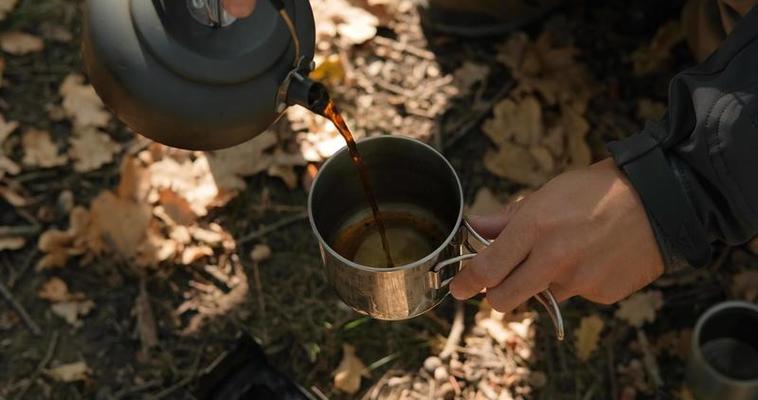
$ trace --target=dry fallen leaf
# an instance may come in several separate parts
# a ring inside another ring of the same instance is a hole
[[[141,346],[143,355],[148,355],[152,349],[156,348],[159,344],[157,330],[157,326],[150,302],[149,294],[144,279],[140,281],[140,292],[136,300],[134,309],[137,319],[137,323]]]
[[[481,187],[476,194],[473,203],[467,208],[467,214],[476,215],[488,215],[496,213],[503,210],[504,205],[488,187]]]
[[[4,117],[0,113],[0,145],[2,145],[8,136],[12,133],[18,128],[19,124],[17,121],[6,121]]]
[[[593,314],[582,318],[579,326],[574,333],[576,340],[576,354],[578,359],[582,361],[587,361],[590,357],[592,353],[596,350],[600,336],[601,331],[603,330],[604,322],[598,315]]]
[[[356,394],[360,388],[361,380],[361,376],[368,376],[365,365],[355,354],[355,348],[351,345],[347,344],[343,344],[343,353],[341,362],[335,371],[334,380],[334,387],[338,390],[342,391],[348,394]]]
[[[158,191],[159,200],[158,201],[160,205],[153,209],[157,216],[162,210],[169,219],[168,224],[177,224],[187,226],[191,225],[197,221],[197,215],[193,210],[189,203],[186,199],[170,189],[162,189]]]
[[[119,255],[127,259],[135,257],[140,244],[146,237],[146,232],[152,215],[150,206],[145,203],[119,197],[112,192],[106,191],[97,196],[92,202],[90,212],[91,221],[90,234],[95,235],[104,241],[105,249],[114,251]]]
[[[659,70],[663,64],[670,60],[672,56],[671,52],[672,48],[684,39],[684,33],[679,22],[675,20],[666,23],[659,28],[652,40],[649,46],[638,49],[633,53],[631,57],[634,62],[634,71],[635,75],[645,75]]]
[[[484,122],[482,126],[482,131],[486,133],[496,146],[500,146],[512,139],[517,143],[523,146],[529,146],[537,143],[543,135],[544,131],[542,120],[541,104],[533,96],[529,96],[518,102],[511,99],[506,99],[496,104],[493,110],[493,118]]]
[[[758,300],[758,271],[741,271],[733,276],[733,281],[731,289],[734,297],[750,302],[754,302]]]
[[[314,80],[334,86],[342,82],[345,78],[346,70],[345,72],[344,62],[341,57],[340,53],[333,53],[319,61],[316,61],[316,68],[310,72],[309,77]]]
[[[513,181],[517,183],[528,185],[534,187],[538,186],[547,181],[550,176],[546,171],[542,171],[534,158],[526,148],[507,142],[496,150],[491,149],[486,152],[484,158],[484,164],[487,170],[496,175]]]
[[[24,32],[16,31],[10,31],[12,32],[7,32],[0,35],[0,48],[6,52],[15,55],[24,55],[30,53],[41,51],[44,47],[44,43],[43,40],[35,36]]]
[[[181,263],[185,265],[189,265],[205,257],[213,255],[213,249],[208,246],[204,245],[200,245],[198,246],[190,246],[186,247],[182,253],[181,259]]]
[[[0,21],[4,20],[14,9],[16,6],[18,2],[18,0],[0,0]]]
[[[53,303],[62,302],[73,300],[83,300],[86,298],[84,294],[80,292],[74,293],[73,294],[69,292],[67,284],[61,279],[57,277],[52,277],[41,286],[37,293],[38,297],[49,301]]]
[[[207,158],[210,171],[220,191],[234,192],[246,188],[243,177],[254,175],[267,169],[271,166],[273,156],[265,152],[277,143],[276,135],[270,131],[265,131],[249,141],[233,147],[208,153]]]
[[[69,227],[65,232],[55,228],[47,230],[40,235],[38,242],[38,248],[45,255],[37,262],[37,270],[41,270],[51,268],[59,268],[64,266],[70,257],[84,254],[87,250],[87,231],[90,221],[90,216],[88,211],[81,207],[74,207],[69,216]]]
[[[64,165],[68,160],[65,154],[59,154],[57,145],[51,141],[49,132],[36,129],[27,129],[22,136],[22,144],[24,151],[24,157],[22,161],[26,165],[47,168]]]
[[[68,382],[84,381],[88,379],[88,375],[92,372],[84,361],[80,361],[66,364],[63,364],[45,371],[46,375],[56,381],[70,383]]]
[[[618,304],[619,307],[615,314],[616,318],[627,322],[634,327],[640,327],[646,322],[653,322],[656,317],[656,312],[663,306],[663,297],[661,292],[656,290],[651,290],[643,292],[638,292],[632,295]]]
[[[63,98],[62,106],[67,117],[71,119],[74,127],[96,127],[101,128],[106,126],[110,120],[111,114],[104,107],[102,102],[91,85],[84,83],[84,76],[77,74],[70,74],[64,80],[59,89],[59,93]]]
[[[74,170],[78,172],[86,172],[95,170],[106,164],[112,162],[115,154],[119,152],[121,148],[119,144],[113,141],[108,134],[93,127],[88,127],[75,130],[73,135],[70,138],[69,156],[74,160]]]
[[[464,63],[457,69],[453,72],[454,84],[459,91],[459,95],[464,95],[468,94],[473,86],[478,83],[482,82],[487,79],[491,68],[489,66],[469,61],[464,61]]]
[[[365,10],[354,6],[349,2],[345,0],[333,0],[326,2],[314,2],[312,5],[315,19],[320,22],[317,25],[317,43],[331,43],[336,36],[347,45],[360,44],[365,42],[375,36],[377,31],[377,26],[379,22],[378,18]]]
[[[68,301],[55,303],[51,305],[51,311],[55,314],[64,319],[66,322],[75,327],[79,327],[82,323],[80,318],[88,315],[95,306],[94,302],[90,300],[85,300],[81,301]]]

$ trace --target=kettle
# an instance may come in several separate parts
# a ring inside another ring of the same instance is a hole
[[[236,20],[224,12],[220,0],[86,0],[83,26],[82,53],[86,72],[96,92],[117,117],[136,132],[165,145],[194,150],[212,150],[232,146],[253,138],[271,125],[289,105],[298,104],[312,109],[322,107],[329,98],[324,86],[309,79],[315,45],[314,20],[308,0],[281,0],[259,1],[252,16]]]

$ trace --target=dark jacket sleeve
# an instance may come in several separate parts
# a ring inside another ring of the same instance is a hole
[[[746,242],[758,233],[758,7],[754,7],[740,22],[717,51],[701,64],[678,74],[670,83],[668,112],[662,121],[647,123],[641,132],[620,141],[609,143],[608,148],[617,164],[624,171],[639,194],[655,229],[664,256],[679,254],[695,267],[707,264],[711,256],[711,242],[719,240],[732,245]]]

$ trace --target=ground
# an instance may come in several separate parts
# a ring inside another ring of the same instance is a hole
[[[36,267],[49,249],[39,249],[39,234],[53,228],[68,229],[73,204],[95,216],[103,193],[122,186],[131,161],[157,175],[159,160],[204,160],[205,154],[175,153],[138,138],[114,118],[96,127],[108,135],[114,159],[90,168],[77,168],[70,162],[20,162],[31,150],[21,137],[30,127],[48,132],[56,152],[76,160],[72,139],[82,134],[80,117],[63,103],[64,116],[56,115],[67,95],[60,86],[69,75],[82,72],[78,38],[81,28],[80,2],[60,0],[21,0],[1,24],[3,32],[23,31],[44,38],[44,48],[21,54],[5,48],[0,107],[5,120],[19,122],[2,144],[4,155],[24,167],[1,178],[0,225],[4,237],[22,237],[25,245],[0,251],[0,282],[4,291],[0,311],[0,399],[39,398],[69,399],[192,398],[196,379],[243,331],[261,343],[270,361],[319,398],[439,398],[613,399],[688,398],[682,382],[689,334],[698,316],[711,305],[726,298],[756,298],[743,284],[758,268],[758,257],[746,248],[717,248],[715,262],[700,271],[685,270],[659,280],[638,297],[620,306],[600,306],[575,298],[562,305],[567,325],[567,340],[556,342],[546,316],[531,303],[513,317],[491,312],[481,296],[459,305],[450,298],[434,310],[412,320],[386,323],[361,316],[343,305],[331,290],[321,267],[318,247],[304,216],[308,183],[336,137],[325,123],[296,111],[272,126],[276,144],[255,156],[272,158],[285,172],[267,166],[253,172],[237,166],[234,197],[220,206],[203,205],[206,215],[194,215],[189,231],[200,227],[224,238],[204,246],[201,239],[157,262],[142,262],[113,243],[90,261],[75,255],[56,268]],[[419,27],[417,11],[403,2],[353,2],[371,10],[369,17],[360,13],[350,16],[379,28],[364,38],[344,26],[331,1],[313,2],[319,24],[333,24],[319,39],[319,70],[358,135],[405,134],[431,142],[449,158],[462,178],[467,204],[483,197],[500,204],[566,168],[607,157],[603,143],[636,132],[645,117],[655,117],[666,100],[668,81],[676,72],[694,63],[680,35],[655,34],[679,18],[682,2],[571,2],[522,30],[527,34],[473,40],[427,33]],[[565,143],[573,143],[563,117],[580,107],[579,122],[588,126],[577,151],[562,149],[550,156],[548,166],[528,157],[531,170],[514,176],[497,168],[501,151],[519,147],[518,139],[498,139],[498,133],[512,124],[505,108],[523,106],[528,98],[538,100],[539,146],[546,145],[549,128],[565,126]],[[579,86],[568,100],[548,101],[545,90],[524,87],[523,82],[548,82],[553,67],[574,72]],[[536,75],[509,62],[513,57],[504,43],[532,48],[544,69]],[[343,365],[348,344],[362,364],[357,392],[335,381],[335,373],[357,374]],[[65,299],[39,293],[55,277],[68,284]],[[57,368],[83,362],[87,368],[66,379]],[[93,309],[75,311],[69,322],[61,317],[61,303]],[[169,207],[163,200],[142,200],[156,216],[158,206]],[[569,61],[557,67],[544,58],[561,53]],[[177,226],[153,215],[163,231]],[[547,31],[552,37],[546,47],[538,44]],[[287,162],[282,154],[295,154],[297,161]],[[201,249],[199,255],[187,255],[188,248]],[[582,161],[582,145],[591,150]],[[221,163],[225,156],[206,156]],[[7,189],[23,198],[16,202]]]

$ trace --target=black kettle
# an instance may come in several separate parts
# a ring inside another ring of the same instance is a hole
[[[117,117],[136,132],[166,145],[193,150],[211,150],[232,146],[250,139],[268,128],[289,105],[299,104],[309,108],[325,102],[328,96],[322,85],[307,78],[312,67],[315,42],[313,14],[308,0],[283,0],[259,1],[252,16],[236,20],[224,12],[220,0],[86,0],[82,50],[86,71],[97,93]]]

